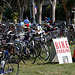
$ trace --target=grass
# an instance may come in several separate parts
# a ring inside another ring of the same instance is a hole
[[[31,63],[30,65],[26,64],[20,63],[20,66],[19,75],[74,75],[75,73],[75,65],[74,67],[75,64],[74,63],[70,64],[61,64],[61,65],[57,63],[55,64],[54,62],[53,64],[47,63],[41,60],[42,61],[39,61],[38,65],[37,62],[34,64],[32,65]]]
[[[28,64],[28,62],[27,60],[25,64],[21,61],[19,65],[19,74],[17,75],[75,75],[75,63],[61,64],[57,63],[59,62],[55,63],[49,63],[49,60],[46,61],[42,60],[41,60],[37,58],[36,62],[33,64]],[[74,46],[75,45],[71,45],[70,47],[72,56],[73,56]],[[16,75],[14,73],[16,72],[14,72],[10,75]],[[15,67],[16,69],[16,66]]]
[[[75,63],[62,64],[56,63],[51,63],[53,64],[49,63],[48,62],[48,61],[41,60],[37,58],[37,60],[35,64],[27,64],[29,63],[24,64],[23,62],[20,63],[19,74],[20,75],[75,75]],[[71,45],[70,47],[71,51],[72,56],[73,55],[74,47],[74,45]]]

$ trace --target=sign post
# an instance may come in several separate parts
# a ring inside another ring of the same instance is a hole
[[[61,64],[68,63],[72,63],[72,58],[71,54],[70,49],[67,38],[65,37],[61,37],[63,38],[59,38],[53,39],[53,42],[55,49],[56,54],[54,54],[58,56],[57,57],[60,65]]]

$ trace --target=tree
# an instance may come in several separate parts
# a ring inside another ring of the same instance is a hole
[[[2,15],[4,11],[5,11],[3,7],[3,3],[2,0],[0,0],[0,20],[2,20]]]
[[[66,15],[63,7],[62,2],[57,2],[56,9],[56,13],[55,11],[56,17],[56,21],[61,21],[59,20],[64,21],[66,20]]]
[[[5,10],[4,10],[2,6],[0,6],[0,20],[2,20],[2,15]]]
[[[32,6],[33,7],[32,3],[33,5],[32,0],[30,0],[30,19],[32,23],[33,21],[33,11],[32,8],[33,10]]]
[[[18,17],[19,21],[23,21],[23,16],[25,3],[25,0],[1,0],[4,1],[7,5],[7,7],[11,9],[12,13],[17,17]],[[13,12],[18,12],[20,14],[18,16]]]
[[[32,0],[32,13],[33,11],[32,16],[33,14],[32,20],[33,18],[33,23],[35,23],[35,5],[34,0]]]
[[[17,4],[19,13],[19,20],[22,21],[23,21],[23,16],[25,3],[25,0],[17,0]]]
[[[56,4],[56,0],[49,0],[50,4],[52,8],[52,24],[55,20],[55,10]]]
[[[42,5],[44,0],[38,0],[36,1],[37,11],[37,22],[40,24],[42,24]]]
[[[75,0],[62,0],[63,7],[66,15],[66,23],[67,25],[70,24],[70,20],[72,15],[72,8],[75,3]]]

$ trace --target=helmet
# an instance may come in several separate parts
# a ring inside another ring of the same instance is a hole
[[[20,22],[19,27],[20,28],[24,28],[24,22]]]
[[[28,27],[29,27],[29,24],[24,25]]]

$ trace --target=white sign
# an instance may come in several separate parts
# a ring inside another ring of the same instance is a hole
[[[59,62],[59,64],[68,63],[72,63],[72,59],[70,49],[67,38],[62,37],[62,38],[53,39],[53,41],[55,48],[56,52]]]

